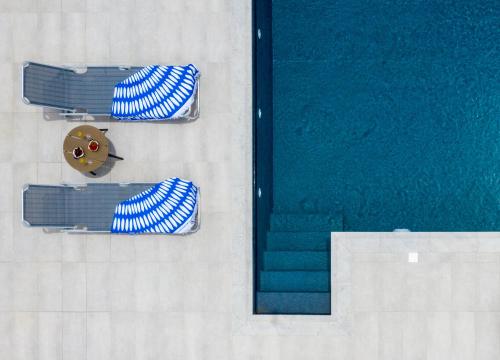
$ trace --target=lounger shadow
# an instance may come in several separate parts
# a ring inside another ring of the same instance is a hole
[[[58,110],[60,115],[68,118],[89,116],[96,117],[111,117],[111,108],[115,85],[142,69],[142,67],[100,66],[91,66],[84,68],[59,67],[31,62],[25,62],[22,67],[22,101],[29,105],[35,105]],[[175,122],[195,120],[199,115],[199,86],[197,86],[193,102],[186,116],[172,120]]]

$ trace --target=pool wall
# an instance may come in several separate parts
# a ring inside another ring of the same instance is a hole
[[[255,294],[258,287],[258,270],[262,261],[266,235],[269,228],[270,214],[272,210],[273,202],[273,116],[272,91],[273,87],[272,44],[272,23],[271,19],[272,13],[272,2],[265,0],[253,0],[253,7],[253,254],[254,258],[253,265],[254,296],[253,303],[253,311],[257,314]]]

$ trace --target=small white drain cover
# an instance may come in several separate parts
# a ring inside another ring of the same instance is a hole
[[[416,252],[411,252],[409,253],[408,254],[408,262],[411,263],[418,263],[418,253]]]

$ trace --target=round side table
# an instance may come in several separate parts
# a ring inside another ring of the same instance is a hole
[[[102,166],[109,156],[108,140],[100,129],[89,125],[82,125],[71,130],[67,135],[64,141],[63,148],[64,156],[69,165],[81,172],[95,174],[95,170]],[[89,143],[93,140],[98,141],[99,147],[97,151],[89,151]],[[80,147],[84,153],[82,157],[76,159],[73,155],[73,150]]]

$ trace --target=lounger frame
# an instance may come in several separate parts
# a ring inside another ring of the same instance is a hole
[[[114,234],[109,230],[104,230],[100,231],[96,230],[88,230],[86,226],[82,224],[80,224],[73,226],[62,226],[40,225],[32,225],[26,220],[25,215],[24,193],[32,186],[68,187],[78,190],[84,190],[89,184],[69,184],[63,183],[58,185],[50,184],[26,184],[22,187],[21,196],[21,216],[22,222],[25,227],[36,228],[42,228],[44,232],[51,233],[65,233],[88,234]],[[174,235],[179,236],[188,235],[198,231],[201,225],[200,206],[200,188],[197,187],[198,191],[197,196],[197,205],[195,219],[195,226],[188,232],[180,234],[150,233],[120,233],[116,235]],[[128,186],[134,183],[104,183],[107,185]],[[152,186],[156,184],[151,183]]]
[[[160,121],[169,122],[180,122],[192,121],[198,118],[200,113],[200,74],[197,78],[197,84],[195,98],[193,102],[185,116],[170,119],[146,120],[123,120],[117,119],[111,116],[111,112],[107,113],[89,113],[87,109],[79,108],[70,108],[60,107],[45,103],[38,102],[34,102],[25,95],[25,69],[31,65],[35,65],[60,70],[68,70],[73,72],[76,74],[85,74],[88,68],[115,68],[121,70],[128,70],[136,68],[138,72],[141,68],[140,66],[101,66],[97,65],[91,66],[69,66],[65,65],[61,66],[53,66],[29,61],[25,61],[22,65],[21,70],[21,97],[23,102],[27,105],[39,106],[59,111],[59,115],[65,118],[100,117],[107,117],[107,120],[137,122],[156,122]],[[111,102],[109,105],[111,111]]]

